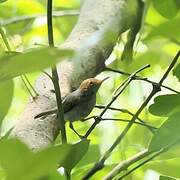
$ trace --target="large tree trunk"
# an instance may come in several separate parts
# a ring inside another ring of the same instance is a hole
[[[127,3],[131,3],[130,0],[86,0],[83,5],[80,14],[78,21],[68,38],[60,48],[69,48],[75,50],[76,54],[71,60],[65,60],[58,65],[58,71],[60,78],[60,84],[62,96],[66,95],[79,86],[82,80],[95,76],[103,70],[105,66],[104,63],[107,57],[110,55],[119,35],[130,27],[135,16],[135,11],[136,7],[134,7],[134,11],[128,12]],[[42,75],[37,79],[35,87],[39,94],[35,101],[29,101],[22,115],[16,125],[11,135],[18,137],[27,144],[30,148],[35,149],[43,148],[53,142],[59,132],[58,123],[55,115],[51,115],[45,118],[40,118],[34,119],[34,116],[40,113],[56,107],[55,94],[51,91],[53,87],[51,80],[46,75]]]

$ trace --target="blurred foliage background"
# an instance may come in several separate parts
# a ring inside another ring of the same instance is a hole
[[[131,63],[127,60],[121,61],[121,57],[127,37],[127,32],[123,33],[116,45],[113,52],[106,62],[109,67],[130,73],[146,64],[150,64],[152,66],[141,74],[142,76],[157,82],[163,74],[166,69],[179,49],[180,39],[180,15],[179,11],[180,5],[178,1],[172,0],[163,1],[163,0],[146,1],[146,5],[142,25],[134,46],[133,59]],[[47,45],[46,10],[46,1],[42,0],[9,0],[4,2],[0,0],[0,24],[8,39],[12,51],[22,52],[29,49]],[[23,110],[30,96],[20,77],[17,77],[12,80],[6,81],[0,83],[0,121],[4,120],[1,129],[1,137],[15,124]],[[126,125],[126,122],[108,121],[103,121],[90,136],[91,142],[88,152],[72,171],[72,179],[78,179],[91,167],[93,162],[97,161],[100,157],[102,153],[106,151],[113,141],[120,133]],[[133,125],[133,127],[129,132],[121,144],[116,149],[108,160],[107,165],[104,169],[96,174],[92,179],[101,179],[117,163],[148,147],[153,134],[141,125]],[[160,174],[177,178],[180,178],[180,149],[177,145],[176,147],[139,169],[134,173],[126,178],[128,180],[154,180],[159,179]],[[54,8],[54,34],[56,46],[62,44],[69,34],[77,21],[80,7],[82,2],[79,0],[54,0],[53,4]],[[142,103],[145,98],[150,92],[152,87],[149,83],[141,81],[133,81],[126,90],[112,106],[115,107],[126,109],[134,113]],[[8,149],[13,149],[14,153],[13,157],[8,159],[0,158],[0,164],[2,161],[2,170],[0,166],[0,179],[7,177],[12,178],[13,176],[7,176],[7,172],[12,175],[15,170],[19,172],[18,168],[12,171],[17,161],[21,161],[16,167],[22,168],[24,160],[16,159],[12,159],[20,154],[24,157],[31,159],[31,153],[26,157],[27,151],[23,145],[19,145],[17,149],[13,146],[13,141],[6,144],[0,143],[0,152],[5,154],[2,156],[7,156],[11,153],[3,149],[6,145]],[[98,77],[110,76],[110,80],[103,84],[98,94],[97,100],[97,104],[106,105],[111,99],[113,92],[120,83],[126,78],[120,74],[112,72],[102,72]],[[160,116],[151,114],[147,107],[139,117],[155,127],[160,127],[166,120],[168,116]],[[178,76],[180,70],[176,70],[175,77],[172,72],[163,84],[174,89],[180,92],[180,86]],[[104,117],[130,119],[130,116],[126,113],[112,111],[108,110]],[[88,122],[74,122],[75,126],[78,132],[83,134],[92,122]],[[36,72],[27,74],[29,80],[33,85],[35,80],[41,72],[36,70]],[[7,49],[2,38],[0,36],[0,56],[2,57]],[[77,138],[72,131],[68,129],[68,140],[73,143],[79,140]],[[63,178],[51,168],[48,179],[58,179]],[[21,179],[36,179],[41,175],[45,175],[44,172],[31,177],[31,175],[21,177]],[[4,161],[8,162],[7,165],[12,164],[11,171],[4,171]],[[157,95],[170,94],[174,93],[162,87],[162,91]],[[98,115],[102,110],[95,108],[91,114]],[[41,163],[34,161],[40,172],[43,167]],[[177,101],[176,107],[180,113],[180,101]],[[174,98],[170,97],[167,101],[171,104]],[[153,105],[153,99],[148,103]],[[18,175],[14,178],[20,179]],[[29,171],[30,168],[23,168]],[[156,109],[158,112],[162,109]],[[34,171],[32,168],[32,175]]]

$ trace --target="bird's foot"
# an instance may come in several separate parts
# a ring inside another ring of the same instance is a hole
[[[79,134],[75,129],[73,125],[74,124],[70,122],[69,125],[70,129],[73,130],[74,133],[81,139],[85,139],[86,137],[82,135]]]
[[[94,116],[94,119],[97,124],[102,120],[102,118],[98,116]]]
[[[90,119],[94,119],[98,117],[99,116],[92,116],[79,120],[82,122],[86,121]]]

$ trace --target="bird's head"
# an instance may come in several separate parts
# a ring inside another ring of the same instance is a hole
[[[107,77],[102,80],[100,80],[93,78],[91,78],[84,80],[81,84],[79,88],[82,93],[92,94],[97,92],[99,88],[104,81],[110,77]]]

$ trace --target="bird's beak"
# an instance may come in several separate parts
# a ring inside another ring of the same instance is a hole
[[[110,78],[111,77],[107,77],[101,80],[101,84],[106,80]]]

